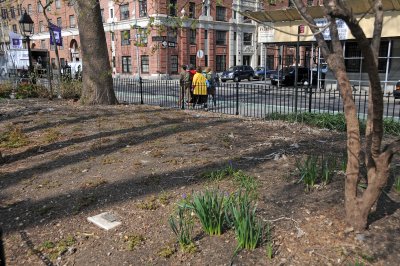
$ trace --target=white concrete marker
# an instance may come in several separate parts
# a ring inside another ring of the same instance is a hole
[[[104,230],[109,230],[121,224],[121,222],[117,220],[117,218],[112,214],[108,212],[104,212],[95,216],[89,217],[87,219],[88,221],[93,223],[101,228],[106,229]]]

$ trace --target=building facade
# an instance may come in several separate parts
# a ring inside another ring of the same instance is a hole
[[[102,17],[112,69],[115,76],[125,76],[160,77],[178,74],[181,65],[208,66],[218,73],[233,65],[250,65],[254,67],[261,64],[262,46],[257,44],[257,24],[239,13],[243,11],[258,11],[263,9],[264,1],[260,0],[224,0],[219,4],[212,0],[194,0],[190,1],[174,0],[127,0],[123,1],[105,0],[100,0]],[[78,19],[71,1],[55,0],[46,10],[49,21],[45,18],[43,9],[38,0],[7,0],[0,3],[3,33],[0,37],[3,46],[9,42],[7,31],[19,32],[18,21],[22,11],[26,10],[34,21],[35,33],[31,39],[31,47],[33,52],[48,52],[48,61],[52,68],[57,68],[55,52],[55,47],[50,44],[48,21],[62,28],[63,45],[58,47],[61,65],[70,64],[74,65],[81,63],[80,44],[78,25]],[[44,5],[49,1],[41,0]]]

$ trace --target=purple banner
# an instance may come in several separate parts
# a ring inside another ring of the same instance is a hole
[[[62,43],[61,28],[53,24],[49,23],[50,39],[50,44],[53,45],[54,45],[54,43],[53,39],[51,35],[51,30],[54,34],[54,36],[57,46],[61,46],[63,45]]]

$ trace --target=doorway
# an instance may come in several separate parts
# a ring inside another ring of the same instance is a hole
[[[244,55],[243,58],[243,65],[247,65],[250,66],[251,64],[251,56],[247,55]]]

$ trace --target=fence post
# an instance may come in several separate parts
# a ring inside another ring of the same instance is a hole
[[[140,90],[141,104],[144,104],[143,99],[143,86],[142,77],[139,77],[139,86]]]
[[[237,80],[236,85],[236,115],[239,115],[239,83]]]
[[[312,90],[312,86],[311,84],[307,87],[309,94],[309,104],[308,108],[309,106],[308,110],[309,108],[309,113],[311,113],[312,101],[312,96],[313,92]]]

